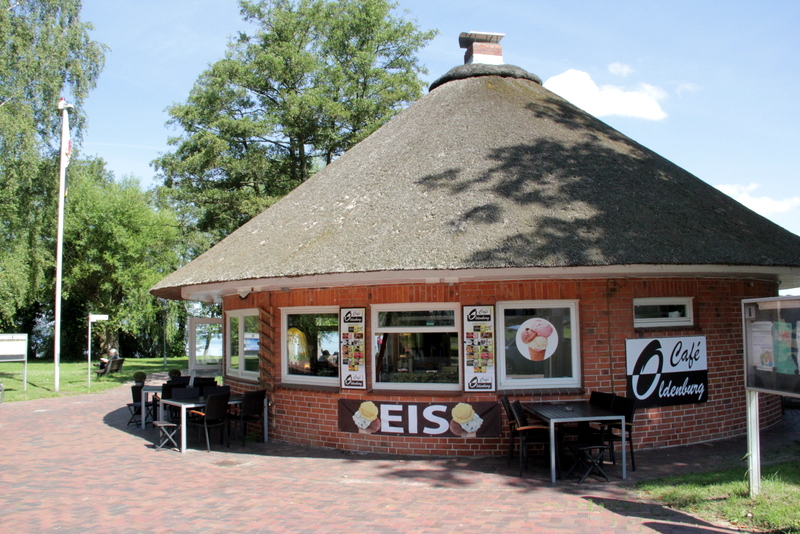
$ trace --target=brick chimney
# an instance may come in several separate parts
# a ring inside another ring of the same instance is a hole
[[[502,53],[502,48],[499,42],[506,34],[499,33],[477,32],[462,32],[459,37],[459,46],[466,49],[464,60],[464,64],[477,63],[492,64],[497,65],[504,64]]]

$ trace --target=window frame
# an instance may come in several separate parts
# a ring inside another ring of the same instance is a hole
[[[247,380],[258,381],[260,375],[260,371],[249,371],[244,368],[246,359],[244,353],[245,343],[244,328],[245,322],[244,317],[255,317],[260,325],[260,310],[257,308],[245,308],[247,309],[225,310],[225,370],[226,376],[231,376]],[[231,366],[232,355],[231,346],[232,339],[231,332],[231,319],[235,317],[239,319],[238,333],[239,347],[238,345],[239,363],[239,367],[235,368]],[[261,334],[259,330],[259,350],[258,354],[259,368],[261,355],[260,338]]]
[[[580,348],[580,331],[579,300],[526,300],[524,301],[500,301],[496,303],[496,330],[497,380],[499,389],[517,389],[534,390],[564,388],[582,388],[582,356]],[[549,308],[564,308],[569,310],[570,314],[572,377],[547,378],[533,378],[521,379],[509,378],[506,374],[505,333],[505,309],[525,309],[528,308],[538,309]]]
[[[648,297],[646,298],[634,298],[632,305],[634,328],[685,327],[689,327],[694,326],[693,301],[694,297]],[[685,305],[686,316],[673,318],[669,317],[651,318],[637,318],[636,309],[639,306],[652,306],[655,305]]]
[[[340,308],[337,306],[303,306],[299,307],[286,307],[280,308],[281,318],[280,326],[281,360],[281,383],[302,385],[340,387],[341,377],[341,364],[339,359],[338,368],[338,375],[331,377],[326,377],[299,375],[295,375],[289,374],[288,355],[286,333],[288,329],[288,315],[311,314],[324,314],[328,313],[335,314],[337,319],[337,328],[338,344],[341,348],[341,339]]]
[[[370,334],[371,370],[372,388],[376,390],[395,391],[462,391],[464,378],[463,373],[462,324],[461,320],[462,308],[460,303],[446,302],[448,303],[401,303],[375,304],[370,307],[371,330]],[[443,332],[454,333],[458,341],[458,382],[453,384],[441,383],[416,383],[378,382],[377,355],[375,340],[377,335],[385,333],[427,333],[429,332]],[[454,319],[454,326],[450,327],[439,326],[429,327],[418,326],[414,327],[380,327],[378,317],[379,312],[394,311],[434,311],[436,310],[453,311]]]

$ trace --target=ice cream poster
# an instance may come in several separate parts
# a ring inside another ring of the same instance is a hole
[[[371,401],[340,399],[338,406],[338,421],[339,431],[364,434],[470,438],[479,437],[495,437],[501,435],[501,415],[499,403],[495,402],[428,403]]]
[[[365,344],[365,308],[341,308],[340,313],[340,352],[339,356],[341,384],[342,388],[357,389],[366,389]]]
[[[464,353],[465,369],[464,374],[466,391],[495,391],[495,347],[494,306],[467,306],[463,308],[464,318],[463,324],[464,332]]]

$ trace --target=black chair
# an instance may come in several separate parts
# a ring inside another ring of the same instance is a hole
[[[511,410],[514,416],[520,443],[520,477],[523,473],[523,468],[527,466],[528,450],[531,445],[549,445],[550,439],[549,426],[544,423],[532,423],[528,421],[526,414],[519,400],[511,402]],[[556,452],[557,458],[557,466],[558,464],[558,452]]]
[[[196,387],[200,389],[200,396],[205,396],[205,387],[216,387],[217,385],[215,378],[211,377],[195,377],[191,384],[192,387]]]
[[[193,388],[185,387],[173,387],[171,391],[171,398],[175,400],[182,399],[195,399],[200,397],[200,392],[199,388],[191,387]],[[180,408],[168,404],[170,415],[170,420],[175,421],[180,415]]]
[[[228,393],[230,394],[230,386],[205,386],[201,388],[201,397],[206,397],[213,394]]]
[[[604,477],[606,481],[610,481],[607,476],[602,467],[605,452],[611,447],[599,439],[599,435],[594,432],[589,432],[588,434],[579,436],[577,441],[567,443],[567,447],[572,451],[575,456],[575,462],[566,474],[568,476],[579,467],[585,470],[578,483],[582,483],[590,474],[594,473]]]
[[[204,427],[207,448],[207,452],[210,452],[209,428],[217,427],[221,429],[221,442],[225,439],[226,435],[224,428],[227,422],[228,405],[230,398],[230,394],[213,394],[207,398],[206,405],[202,410],[198,409],[190,410],[189,413],[192,417],[186,422],[190,425]]]
[[[635,472],[635,463],[633,447],[633,424],[636,408],[636,399],[619,396],[615,396],[612,410],[617,413],[625,416],[625,428],[622,429],[620,423],[611,423],[607,425],[604,431],[604,440],[611,446],[610,454],[613,465],[616,465],[614,447],[614,442],[621,442],[624,447],[627,440],[631,464],[631,470]]]
[[[604,392],[598,391],[592,391],[590,395],[589,401],[591,405],[598,406],[609,410],[613,410],[613,404],[615,396],[613,393]]]
[[[513,414],[510,402],[507,396],[504,395],[501,400],[509,425],[509,430],[510,434],[507,466],[510,465],[513,455],[515,446],[515,442],[518,438],[517,424]]]
[[[241,432],[242,442],[242,446],[245,446],[246,432],[248,423],[256,423],[263,422],[264,401],[266,397],[266,390],[262,389],[245,393],[241,404],[237,413],[228,414],[228,420],[237,427],[237,432]],[[230,437],[228,441],[228,446],[230,446]]]
[[[141,421],[140,417],[142,416],[143,410],[142,411],[141,395],[143,386],[139,385],[133,385],[131,388],[133,402],[127,404],[131,414],[128,425],[134,424],[138,425]],[[148,401],[144,408],[145,423],[153,421],[154,408],[154,404],[152,401]]]
[[[179,385],[188,386],[189,383],[191,379],[191,377],[187,376],[177,376],[179,377],[174,377],[167,381],[166,383],[174,385],[179,386]]]

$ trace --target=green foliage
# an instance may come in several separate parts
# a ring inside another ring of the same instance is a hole
[[[307,179],[318,165],[328,163],[379,127],[400,109],[421,95],[420,73],[425,72],[414,56],[436,33],[419,31],[415,24],[393,15],[396,5],[386,0],[239,0],[243,17],[259,26],[253,35],[241,34],[231,41],[225,58],[216,62],[199,77],[186,103],[170,107],[171,123],[184,131],[182,135],[169,140],[176,150],[154,161],[176,201],[189,210],[189,218],[203,231],[215,232],[216,238],[223,237]]]
[[[637,483],[637,487],[647,499],[654,499],[674,508],[686,510],[702,517],[720,519],[746,528],[776,532],[800,532],[800,516],[797,512],[797,503],[800,499],[800,465],[796,460],[762,468],[762,486],[760,496],[750,499],[746,473],[743,468],[710,473],[698,473]]]
[[[34,0],[18,1],[0,0],[0,170],[0,314],[0,329],[18,328],[20,323],[28,324],[38,312],[39,304],[47,287],[46,276],[53,263],[58,169],[57,157],[60,138],[61,115],[56,108],[59,98],[64,95],[77,107],[71,117],[74,138],[79,139],[84,121],[80,108],[89,91],[93,88],[104,63],[104,46],[89,39],[91,25],[80,21],[80,0]]]

